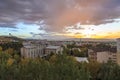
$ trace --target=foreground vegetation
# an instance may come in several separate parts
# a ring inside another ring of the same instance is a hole
[[[10,54],[2,52],[0,52],[0,80],[120,80],[120,66],[116,65],[118,64],[109,63],[105,64],[101,64],[96,62],[84,63],[79,63],[73,58],[75,57],[64,55],[53,55],[47,60],[39,58],[33,59],[25,59],[21,58],[17,55],[11,56]]]
[[[0,80],[120,80],[120,66],[116,64],[110,62],[101,64],[97,62],[88,62],[90,63],[80,62],[82,63],[77,62],[75,58],[67,53],[68,50],[66,49],[62,52],[65,54],[61,54],[57,55],[56,54],[48,55],[47,57],[43,58],[29,59],[21,58],[17,51],[15,49],[11,48],[6,49],[4,48],[2,49],[3,45],[1,48],[0,46]],[[87,51],[86,50],[84,47],[82,50],[83,51],[81,54],[78,55],[82,56],[83,55],[82,53]]]

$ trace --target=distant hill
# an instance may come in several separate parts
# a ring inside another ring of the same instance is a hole
[[[90,38],[72,38],[68,39],[64,39],[66,40],[70,41],[68,40],[73,41],[71,40],[76,41],[116,41],[116,39],[108,39],[100,38],[102,39]]]
[[[0,36],[0,41],[9,41],[7,42],[14,41],[24,41],[22,40],[24,39],[13,36]]]
[[[116,42],[116,39],[103,39],[105,38],[101,39],[91,38],[67,38],[69,39],[55,40],[58,41],[84,41],[97,42]]]

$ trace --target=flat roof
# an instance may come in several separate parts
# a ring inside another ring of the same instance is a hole
[[[23,46],[26,48],[35,48],[35,46]]]
[[[60,48],[60,46],[47,46],[46,49],[56,49]]]
[[[86,58],[88,57],[75,57],[78,62],[85,62],[89,63],[88,59]]]

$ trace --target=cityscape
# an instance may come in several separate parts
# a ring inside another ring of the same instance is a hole
[[[1,0],[0,3],[0,80],[120,80],[120,22],[120,0],[10,0]]]

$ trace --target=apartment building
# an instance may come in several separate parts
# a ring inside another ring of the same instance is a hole
[[[91,61],[97,61],[97,54],[94,50],[88,49],[88,59]]]
[[[107,63],[109,61],[113,61],[111,62],[117,63],[117,57],[116,53],[115,53],[108,51],[104,51],[102,52],[97,52],[97,61],[101,63]]]
[[[21,56],[25,58],[33,58],[40,57],[44,57],[51,53],[53,53],[60,54],[58,53],[62,54],[62,50],[63,50],[61,46],[54,46],[46,45],[46,42],[42,41],[43,42],[39,41],[33,41],[35,42],[31,41],[26,41],[28,42],[23,42],[23,47],[21,49]]]
[[[63,49],[62,48],[61,46],[47,46],[45,49],[45,54],[52,54],[50,53],[62,54]]]
[[[117,63],[117,56],[116,52],[106,51],[97,52],[93,50],[88,50],[88,57],[90,61],[96,61],[102,63],[107,63],[109,61],[113,61],[111,62]]]
[[[44,50],[46,46],[44,43],[36,42],[25,42],[24,41],[23,46],[21,49],[21,56],[27,58],[33,58],[40,57],[44,56]]]
[[[120,66],[120,38],[119,38],[115,41],[117,41],[117,62]]]

